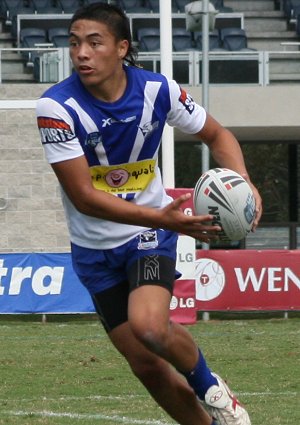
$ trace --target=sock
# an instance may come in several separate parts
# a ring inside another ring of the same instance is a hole
[[[198,397],[202,400],[204,400],[207,390],[213,385],[218,385],[217,379],[212,375],[210,370],[207,365],[204,356],[199,349],[199,356],[198,361],[194,369],[190,372],[183,373],[187,380],[189,384],[194,390]]]

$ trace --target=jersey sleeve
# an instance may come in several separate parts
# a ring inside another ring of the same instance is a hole
[[[45,97],[46,98],[40,98],[37,102],[36,110],[38,127],[40,132],[41,141],[44,147],[46,159],[50,163],[54,163],[75,158],[83,155],[83,150],[77,137],[74,130],[74,123],[72,118],[65,108],[53,99]]]
[[[206,112],[204,108],[195,102],[191,96],[173,80],[169,80],[169,88],[170,94],[171,108],[168,114],[167,118],[167,122],[170,126],[175,127],[179,129],[183,132],[189,134],[195,134],[200,131],[203,127],[205,123],[206,117]]]

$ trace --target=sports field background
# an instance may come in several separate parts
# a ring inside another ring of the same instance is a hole
[[[174,423],[152,400],[141,385],[131,373],[125,361],[113,348],[94,315],[78,316],[47,316],[47,323],[42,323],[41,316],[0,316],[0,425],[110,425],[114,424],[143,425],[161,425]],[[221,321],[217,314],[208,322],[200,321],[189,328],[206,355],[209,365],[226,380],[247,407],[252,419],[252,425],[300,425],[300,315],[296,313],[285,320],[282,315],[262,317],[258,315],[238,315],[234,317],[223,314]]]

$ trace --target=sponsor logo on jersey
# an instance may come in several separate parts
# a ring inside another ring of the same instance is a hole
[[[195,103],[193,99],[184,89],[180,88],[181,93],[179,98],[179,102],[181,102],[186,109],[189,114],[192,114],[195,108]]]
[[[87,135],[87,136],[84,143],[86,146],[90,146],[94,148],[100,143],[102,143],[102,136],[100,132],[93,132],[88,134]]]
[[[42,117],[38,117],[37,121],[41,136],[42,144],[53,143],[57,143],[66,142],[71,140],[75,138],[75,134],[72,131],[71,127],[64,121],[52,118]]]
[[[96,189],[105,191],[106,192],[118,195],[120,194],[135,193],[143,191],[155,177],[155,167],[156,161],[153,159],[149,159],[128,164],[124,164],[109,166],[94,166],[90,167],[90,171],[92,179],[93,185]]]
[[[135,120],[136,118],[136,116],[132,116],[124,119],[117,120],[113,118],[109,117],[109,118],[102,119],[102,126],[103,128],[111,125],[114,123],[127,123]]]
[[[144,139],[145,139],[151,135],[159,126],[159,121],[157,121],[153,123],[149,122],[145,123],[142,127],[139,127],[142,133],[143,133]]]

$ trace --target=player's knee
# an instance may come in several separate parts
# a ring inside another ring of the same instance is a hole
[[[132,325],[132,330],[136,338],[146,347],[152,352],[157,353],[155,354],[162,355],[166,351],[168,342],[168,329],[164,328],[165,327],[155,325],[151,326],[152,325],[148,322],[144,324],[136,324]]]

